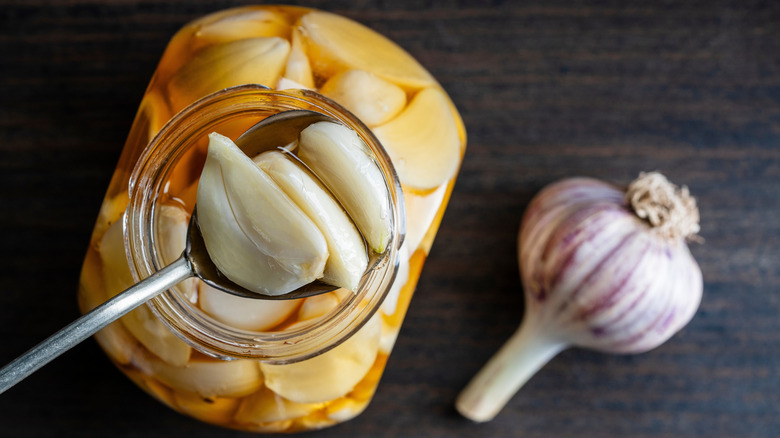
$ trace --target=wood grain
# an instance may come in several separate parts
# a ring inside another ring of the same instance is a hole
[[[358,419],[311,436],[436,437],[680,437],[777,437],[780,428],[780,160],[780,3],[758,1],[426,1],[322,1],[306,4],[349,16],[391,37],[418,58],[441,82],[462,112],[469,134],[469,146],[457,185],[399,339],[374,401]],[[100,0],[1,0],[0,5],[0,257],[0,363],[6,363],[77,316],[75,298],[79,269],[98,209],[142,93],[170,36],[186,21],[239,2]],[[583,174],[625,185],[642,170],[660,170],[676,183],[688,185],[700,204],[704,244],[691,248],[705,275],[705,293],[701,308],[691,324],[661,348],[638,356],[612,356],[576,349],[563,352],[529,382],[494,421],[479,426],[459,417],[451,406],[458,391],[520,323],[523,303],[517,269],[515,236],[524,209],[538,189],[559,178]],[[245,435],[199,423],[174,413],[145,395],[110,365],[94,343],[89,340],[0,397],[0,436],[229,437]]]

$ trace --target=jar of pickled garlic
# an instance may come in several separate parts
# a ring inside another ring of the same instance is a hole
[[[318,10],[285,6],[259,6],[233,9],[206,16],[185,26],[172,38],[144,96],[100,210],[82,270],[78,304],[84,313],[176,259],[183,249],[189,217],[196,203],[199,179],[206,159],[209,133],[214,131],[234,140],[248,128],[269,115],[292,109],[307,109],[325,114],[356,132],[367,145],[387,187],[387,201],[394,219],[387,250],[368,270],[356,290],[338,290],[306,299],[269,301],[235,297],[216,290],[197,279],[188,279],[95,334],[96,340],[118,368],[144,390],[173,409],[200,420],[225,427],[256,432],[293,432],[327,427],[351,419],[365,409],[375,391],[396,338],[449,198],[465,149],[465,131],[460,116],[443,89],[417,61],[390,40],[347,18]]]

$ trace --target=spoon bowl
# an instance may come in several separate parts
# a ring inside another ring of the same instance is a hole
[[[306,110],[289,110],[272,115],[255,124],[236,139],[235,144],[247,155],[251,157],[268,150],[274,149],[280,146],[284,146],[296,141],[301,131],[311,124],[322,121],[336,121],[332,118],[317,112]]]

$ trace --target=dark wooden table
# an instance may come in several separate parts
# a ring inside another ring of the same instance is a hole
[[[780,94],[780,3],[759,1],[494,1],[313,1],[308,4],[346,15],[381,31],[409,50],[440,80],[460,109],[470,134],[466,158],[448,210],[377,396],[366,412],[353,421],[310,436],[435,437],[780,437]],[[239,2],[175,1],[1,0],[0,5],[0,293],[0,363],[6,363],[77,316],[75,293],[80,266],[97,211],[142,93],[170,36],[188,20]],[[704,299],[697,315],[683,331],[657,350],[637,356],[612,356],[578,349],[566,350],[535,376],[492,423],[476,425],[458,416],[452,406],[457,392],[520,323],[523,300],[517,271],[515,238],[520,218],[531,197],[546,184],[566,176],[587,175],[625,185],[642,170],[661,170],[674,182],[688,185],[700,204],[704,245],[692,245],[705,277]],[[149,398],[112,367],[90,339],[0,397],[0,437],[232,437],[244,434],[207,426],[179,415]]]

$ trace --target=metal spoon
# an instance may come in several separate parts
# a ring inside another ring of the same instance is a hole
[[[106,326],[157,295],[186,279],[195,276],[212,286],[233,295],[258,299],[294,299],[307,297],[335,290],[335,286],[316,281],[286,294],[275,296],[259,294],[248,290],[234,283],[218,271],[207,252],[197,219],[197,212],[193,211],[188,229],[186,247],[182,255],[174,262],[112,298],[76,320],[7,365],[0,370],[0,394],[28,376],[49,362]],[[320,113],[302,110],[295,110],[276,114],[261,121],[249,129],[236,140],[236,144],[249,156],[295,141],[302,130],[311,123],[332,119]]]

